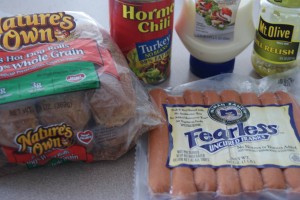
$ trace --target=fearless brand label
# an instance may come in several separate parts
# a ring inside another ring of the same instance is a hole
[[[133,72],[144,82],[150,84],[155,84],[165,80],[169,75],[170,71],[171,49],[173,25],[174,5],[174,0],[168,0],[148,2],[142,3],[123,0],[121,1],[110,0],[110,12],[114,14],[110,17],[111,23],[111,35],[118,45],[126,57]]]
[[[232,40],[234,35],[234,31],[236,15],[240,2],[240,0],[225,1],[223,0],[195,0],[195,10],[196,14],[195,25],[195,29],[194,33],[196,37],[200,37],[209,41],[215,41],[219,42]]]
[[[227,166],[235,167],[252,166],[263,167],[269,165],[280,167],[300,166],[300,146],[298,133],[295,127],[293,116],[293,109],[291,104],[275,106],[261,107],[263,106],[245,106],[250,115],[248,119],[229,124],[211,118],[209,113],[212,108],[205,106],[175,105],[165,105],[169,126],[170,140],[170,145],[168,164],[169,167],[185,166],[195,167],[208,166],[214,167]],[[235,117],[240,118],[244,115],[239,113],[231,107],[223,106],[219,111],[221,116],[228,116],[235,121]]]

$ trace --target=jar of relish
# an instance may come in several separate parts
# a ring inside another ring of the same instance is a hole
[[[282,72],[294,68],[300,64],[299,46],[300,38],[300,1],[290,0],[261,0],[259,20],[257,24],[256,35],[254,43],[254,48],[252,56],[252,63],[254,68],[259,75],[265,76]]]

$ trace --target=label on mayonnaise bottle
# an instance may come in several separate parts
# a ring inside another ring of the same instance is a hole
[[[196,23],[195,24],[195,37],[199,37],[205,39],[209,41],[229,41],[233,40],[234,34],[234,29],[236,16],[240,2],[240,0],[195,0]]]

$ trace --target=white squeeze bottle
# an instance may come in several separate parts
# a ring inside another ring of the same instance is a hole
[[[190,53],[190,70],[201,79],[223,73],[229,73],[233,71],[236,56],[241,52],[253,41],[255,34],[255,29],[252,17],[252,8],[255,0],[232,0],[228,1],[224,0],[184,0],[183,6],[178,20],[175,26],[176,31],[184,45]]]

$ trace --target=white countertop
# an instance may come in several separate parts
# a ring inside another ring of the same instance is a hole
[[[14,199],[23,200],[48,200],[52,199],[73,200],[92,200],[96,199],[107,200],[129,200],[133,198],[134,154],[134,149],[115,161],[103,161],[89,164],[83,163],[71,163],[52,168],[40,168],[17,173],[0,178],[0,200],[10,200]],[[0,12],[4,12],[9,15],[22,14],[27,14],[41,12],[72,11],[83,11],[95,18],[104,28],[109,29],[108,0],[89,0],[85,1],[79,0],[53,0],[49,1],[33,0],[1,0],[0,7]],[[160,86],[163,87],[174,86],[199,79],[189,72],[189,54],[180,41],[174,30],[173,39],[171,77]],[[247,75],[255,77],[250,60],[250,56],[252,49],[252,43],[241,54],[237,56],[234,73]],[[175,11],[175,23],[179,14],[183,0],[176,0]]]

